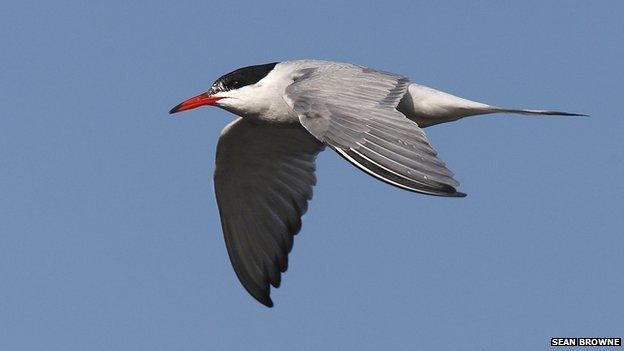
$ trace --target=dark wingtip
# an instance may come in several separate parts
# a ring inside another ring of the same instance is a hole
[[[266,296],[266,298],[260,299],[257,300],[265,306],[269,308],[275,307],[274,306],[274,304],[272,300],[269,296]]]
[[[274,304],[270,296],[270,286],[267,284],[265,288],[259,289],[254,291],[249,289],[245,286],[245,289],[249,292],[252,297],[263,305],[269,308],[273,308]]]

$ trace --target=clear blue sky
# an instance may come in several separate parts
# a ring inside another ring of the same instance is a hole
[[[230,1],[156,2],[141,5],[118,1],[81,3],[20,1],[4,5],[0,17],[0,100],[3,109],[0,128],[0,350],[380,350],[543,350],[554,336],[624,336],[624,210],[624,117],[622,113],[624,31],[622,2],[523,1],[512,4],[467,2],[435,3],[367,1],[355,6],[328,1],[239,3]],[[224,246],[212,184],[215,148],[219,132],[234,117],[223,110],[206,108],[170,117],[168,110],[183,99],[206,90],[215,78],[239,66],[296,58],[315,58],[351,62],[408,75],[412,80],[476,100],[513,107],[560,109],[591,114],[592,118],[542,118],[502,115],[475,118],[427,129],[427,134],[469,195],[464,199],[433,198],[402,191],[370,178],[327,150],[318,160],[318,184],[281,288],[272,292],[276,307],[268,310],[249,297],[235,277]]]

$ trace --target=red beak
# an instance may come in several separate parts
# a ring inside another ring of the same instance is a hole
[[[212,96],[207,93],[202,94],[198,95],[188,99],[185,101],[177,105],[168,112],[171,114],[183,111],[193,109],[205,105],[215,105],[217,101],[223,97],[216,97]]]

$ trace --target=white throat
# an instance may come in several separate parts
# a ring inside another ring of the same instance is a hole
[[[286,87],[292,83],[296,76],[296,72],[303,67],[297,62],[284,62],[277,64],[271,72],[265,77],[256,83],[251,85],[245,86],[235,90],[220,92],[213,96],[224,97],[218,101],[217,106],[244,118],[254,120],[259,122],[285,124],[298,123],[299,119],[292,109],[286,103],[283,97]]]

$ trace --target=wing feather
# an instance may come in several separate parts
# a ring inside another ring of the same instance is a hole
[[[458,192],[454,188],[460,184],[453,178],[453,174],[438,157],[421,128],[395,109],[406,92],[410,82],[406,77],[347,64],[324,64],[314,69],[306,68],[296,81],[286,88],[284,98],[298,116],[302,125],[319,140],[329,145],[347,160],[368,173],[386,182],[412,191],[441,196],[466,196]]]
[[[302,127],[288,128],[255,124],[238,119],[223,130],[217,149],[215,178],[215,189],[227,250],[234,269],[241,283],[250,294],[260,302],[270,307],[274,304],[270,297],[270,285],[278,288],[281,283],[281,274],[288,268],[288,253],[292,250],[293,236],[301,229],[301,216],[307,211],[307,202],[312,196],[312,188],[315,183],[315,157],[325,147]]]

